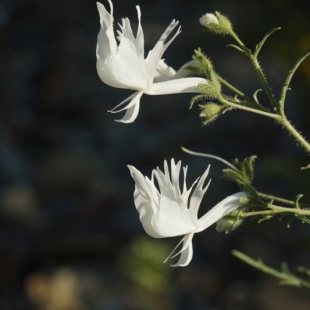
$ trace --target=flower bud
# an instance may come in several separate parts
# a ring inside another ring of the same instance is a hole
[[[214,121],[222,112],[225,108],[224,106],[221,106],[215,103],[211,102],[204,105],[199,105],[202,111],[201,111],[199,116],[202,118],[203,124],[204,125],[206,125]]]
[[[216,14],[208,13],[202,16],[199,20],[201,24],[202,25],[206,27],[210,30],[218,34],[228,35],[232,33],[232,26],[228,18],[218,12],[214,12]]]
[[[209,23],[213,23],[217,24],[219,23],[218,19],[215,15],[211,13],[208,13],[204,15],[199,19],[199,21],[202,26],[206,26],[206,28]]]

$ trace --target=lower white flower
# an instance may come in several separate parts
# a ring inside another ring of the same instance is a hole
[[[146,232],[151,236],[155,238],[161,238],[185,235],[181,241],[165,261],[180,254],[178,262],[171,266],[187,266],[191,261],[193,254],[192,239],[195,233],[203,231],[207,228],[232,211],[240,207],[239,198],[248,195],[244,192],[239,192],[226,198],[215,206],[203,216],[198,219],[198,210],[202,199],[210,183],[210,180],[204,188],[204,183],[208,175],[210,165],[206,170],[202,176],[195,181],[189,189],[187,189],[186,180],[187,166],[183,168],[184,178],[182,192],[179,183],[179,179],[181,167],[181,160],[176,165],[173,158],[171,161],[171,173],[169,170],[167,161],[164,162],[164,173],[158,168],[153,170],[151,178],[145,177],[134,167],[129,165],[128,167],[135,182],[134,200],[136,208],[139,213],[141,222]],[[175,254],[176,250],[182,243],[182,249]],[[158,187],[154,184],[156,179]]]

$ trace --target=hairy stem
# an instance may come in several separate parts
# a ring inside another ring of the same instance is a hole
[[[262,115],[266,116],[273,119],[277,121],[280,121],[281,119],[279,115],[272,113],[264,111],[259,110],[255,108],[245,106],[240,104],[234,103],[225,99],[221,94],[218,98],[219,102],[230,107],[235,108]]]
[[[288,132],[290,134],[294,137],[297,143],[304,148],[307,153],[310,153],[310,145],[308,141],[301,135],[287,119],[285,115],[282,112],[281,117],[278,121]]]
[[[266,194],[259,192],[257,192],[258,196],[260,196],[262,198],[277,201],[285,204],[294,205],[294,201],[290,200],[275,196]],[[301,207],[308,208],[310,208],[310,205],[299,203],[298,205]]]
[[[289,271],[286,264],[282,264],[282,270],[280,271],[274,269],[266,265],[262,260],[263,259],[258,259],[256,260],[239,251],[233,249],[232,254],[247,264],[263,272],[273,276],[281,280],[281,284],[289,285],[297,287],[303,287],[309,289],[310,289],[310,282],[304,280],[299,278],[290,272]]]

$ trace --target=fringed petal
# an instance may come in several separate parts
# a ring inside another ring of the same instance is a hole
[[[136,38],[136,49],[139,56],[139,57],[144,59],[144,37],[143,30],[141,24],[141,11],[139,6],[136,6],[138,17],[138,26]]]
[[[108,0],[109,2],[111,13],[108,13],[104,6],[101,3],[97,2],[97,8],[99,12],[100,18],[100,22],[101,28],[99,32],[96,50],[96,55],[97,59],[101,58],[105,60],[110,57],[116,54],[117,50],[117,45],[114,33],[113,24],[113,6],[112,1]]]
[[[209,173],[210,168],[210,164],[204,173],[199,180],[191,196],[189,206],[192,218],[195,222],[198,220],[198,210],[201,203],[202,199],[210,184],[211,180],[207,183],[207,185],[203,188],[204,183]]]
[[[135,167],[128,165],[131,175],[135,182],[134,201],[137,210],[139,214],[140,220],[146,233],[155,238],[159,238],[163,237],[159,235],[154,228],[153,221],[154,215],[158,212],[157,207],[155,202],[153,198],[157,196],[157,189],[149,179],[144,177]]]
[[[173,36],[169,41],[165,43],[165,42],[170,34],[178,24],[178,21],[173,20],[163,33],[159,40],[154,47],[149,53],[146,60],[147,64],[147,70],[149,74],[150,81],[148,81],[149,85],[151,85],[156,74],[156,70],[164,52],[170,44],[181,31],[179,27],[175,34]]]

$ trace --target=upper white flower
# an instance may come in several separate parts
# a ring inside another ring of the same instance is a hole
[[[141,25],[141,14],[139,6],[136,6],[138,17],[138,27],[136,36],[133,34],[130,23],[128,18],[122,19],[122,23],[119,24],[120,30],[117,30],[119,45],[115,37],[113,25],[113,3],[109,0],[111,13],[109,13],[101,3],[97,2],[97,7],[99,12],[101,29],[99,33],[96,51],[97,61],[97,71],[99,76],[103,82],[113,87],[136,90],[137,91],[109,112],[115,113],[126,110],[124,117],[118,121],[128,123],[135,121],[139,111],[140,99],[143,93],[151,95],[157,95],[192,92],[200,92],[197,86],[201,83],[208,83],[205,79],[193,77],[184,78],[183,74],[178,74],[170,67],[165,64],[162,59],[163,54],[170,44],[180,32],[180,26],[170,40],[166,40],[178,24],[178,21],[173,20],[164,32],[154,47],[145,58],[144,53],[144,37]],[[119,107],[129,101],[125,107],[119,108]],[[164,66],[172,70],[162,70]]]
[[[171,174],[166,161],[164,163],[164,173],[159,168],[153,170],[151,179],[142,175],[134,166],[128,166],[135,183],[134,200],[136,208],[139,213],[141,222],[146,232],[151,236],[155,238],[161,238],[185,235],[184,237],[167,259],[181,254],[178,262],[174,266],[184,266],[188,265],[192,258],[193,254],[192,239],[195,233],[202,231],[232,211],[240,207],[239,201],[240,197],[246,196],[246,192],[240,192],[230,196],[219,203],[209,211],[205,215],[198,219],[198,210],[202,199],[211,181],[204,187],[204,183],[207,177],[210,165],[201,177],[195,181],[189,189],[187,189],[186,180],[187,166],[183,168],[184,179],[182,192],[179,185],[179,178],[181,167],[181,162],[175,163],[173,158],[171,161]],[[183,243],[181,250],[174,255],[175,250]],[[155,178],[158,185],[158,189],[155,184]]]

